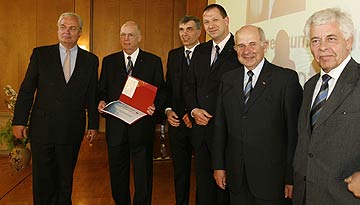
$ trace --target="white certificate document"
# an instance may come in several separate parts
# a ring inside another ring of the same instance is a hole
[[[118,100],[116,101],[114,101],[106,105],[104,109],[101,110],[106,113],[116,117],[120,119],[129,124],[131,124],[148,114],[141,111],[122,102]]]
[[[128,78],[124,86],[122,93],[123,94],[130,98],[133,98],[133,96],[138,85],[139,81],[136,79],[132,77],[128,77]]]

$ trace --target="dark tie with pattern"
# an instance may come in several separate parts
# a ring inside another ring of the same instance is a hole
[[[126,67],[126,70],[128,75],[132,75],[133,68],[133,64],[131,58],[131,56],[128,56],[127,59],[128,59],[128,63]]]
[[[244,90],[244,95],[245,103],[246,105],[250,97],[250,93],[251,93],[253,87],[252,86],[252,78],[254,74],[252,71],[248,71],[247,73],[248,77],[249,77]]]
[[[322,77],[322,83],[319,91],[314,101],[311,111],[311,128],[312,130],[319,116],[324,104],[325,104],[328,93],[328,82],[331,78],[331,76],[324,74]]]
[[[191,51],[190,50],[186,50],[185,52],[186,54],[186,58],[187,64],[189,67],[190,64],[190,59],[191,61],[190,56]]]
[[[211,64],[211,66],[215,63],[218,58],[218,57],[220,53],[220,48],[217,44],[215,47],[215,49],[216,49],[214,58]]]

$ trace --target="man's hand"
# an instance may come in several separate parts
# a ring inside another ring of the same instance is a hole
[[[291,185],[285,184],[284,192],[285,198],[293,199],[292,198],[293,188],[293,185]]]
[[[182,119],[184,122],[186,126],[186,127],[191,128],[192,128],[192,123],[190,119],[188,114],[186,113],[183,117]]]
[[[203,125],[203,126],[207,125],[209,121],[212,117],[213,116],[209,114],[206,110],[198,108],[194,108],[192,111],[192,114],[195,120],[198,125]]]
[[[24,138],[27,138],[27,130],[26,126],[22,125],[14,125],[13,128],[13,134],[15,137],[16,138],[20,140]]]
[[[166,113],[167,119],[170,125],[174,127],[178,127],[180,124],[180,120],[179,120],[177,115],[174,111],[170,110],[167,110]]]
[[[347,184],[348,182],[348,190],[354,194],[357,198],[360,198],[360,171],[354,173],[349,177],[344,180]]]
[[[93,146],[93,141],[95,138],[97,134],[97,130],[91,129],[90,129],[86,131],[85,136],[87,139],[89,143],[89,146]]]
[[[104,101],[100,101],[98,105],[98,111],[99,113],[103,113],[102,109],[106,106],[106,102]]]
[[[214,170],[214,171],[213,175],[215,180],[217,184],[220,188],[225,190],[226,186],[226,171],[224,170]]]
[[[151,116],[154,114],[155,110],[155,105],[153,104],[147,108],[147,114]]]

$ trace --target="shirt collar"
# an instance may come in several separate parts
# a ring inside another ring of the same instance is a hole
[[[190,55],[191,57],[193,53],[196,47],[196,46],[200,44],[198,41],[197,44],[191,48],[189,49],[185,47],[187,46],[184,46],[184,53],[186,56],[186,52],[187,50],[191,51]]]
[[[260,62],[252,71],[253,72],[255,77],[258,78],[260,74],[264,64],[265,60],[264,57]],[[245,74],[250,70],[245,66],[244,65]]]
[[[124,56],[124,57],[127,61],[127,57],[130,56],[131,56],[131,59],[134,64],[138,56],[139,52],[139,48],[138,48],[131,54],[130,55],[125,52],[123,52]]]
[[[200,44],[198,41],[197,44],[196,44],[191,48],[190,49],[185,46],[184,47],[184,53],[187,49],[188,50],[192,52],[195,50],[196,46]]]
[[[59,42],[59,47],[60,51],[66,53],[66,48],[60,43]],[[76,44],[74,47],[70,49],[70,53],[74,53],[73,52],[78,50],[78,46]]]
[[[221,52],[230,38],[231,37],[231,33],[229,32],[227,36],[218,44],[217,44],[213,41],[213,47],[216,47],[214,46],[218,45],[220,49],[219,53],[220,52],[221,54]]]
[[[322,68],[320,72],[320,77],[321,77],[325,74],[327,74],[333,78],[337,81],[337,80],[340,76],[346,65],[347,65],[351,58],[349,54],[343,61],[340,65],[333,69],[328,73],[325,73]]]

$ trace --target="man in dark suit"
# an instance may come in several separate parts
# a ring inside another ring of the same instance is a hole
[[[204,9],[203,16],[203,22],[206,33],[213,39],[197,46],[194,52],[188,73],[184,81],[184,95],[187,108],[191,115],[193,121],[195,121],[192,128],[191,138],[191,142],[194,149],[196,168],[196,182],[198,201],[200,205],[226,204],[226,193],[217,187],[212,175],[211,164],[211,151],[214,121],[211,119],[215,113],[216,98],[218,91],[219,81],[223,73],[239,66],[233,46],[234,44],[233,36],[229,31],[229,19],[224,8],[217,4],[211,4]]]
[[[34,205],[72,205],[71,198],[73,174],[81,142],[84,135],[86,120],[86,110],[88,115],[88,129],[85,135],[91,143],[97,132],[99,116],[98,117],[96,98],[98,75],[98,58],[94,55],[77,46],[77,41],[81,34],[82,28],[81,18],[75,13],[64,13],[58,19],[58,34],[59,44],[40,47],[33,50],[28,68],[20,89],[15,107],[13,122],[13,132],[15,137],[19,139],[26,137],[27,133],[26,128],[30,111],[29,137],[31,141],[32,158],[33,192]]]
[[[131,204],[129,186],[130,178],[130,157],[132,160],[133,164],[135,191],[133,205],[150,205],[152,197],[152,177],[153,143],[155,132],[155,120],[152,116],[156,108],[161,109],[160,107],[164,100],[161,96],[161,90],[164,83],[161,58],[138,48],[141,40],[141,35],[139,26],[134,21],[128,21],[122,25],[120,33],[120,38],[123,51],[106,56],[103,60],[99,86],[99,100],[98,109],[100,113],[107,103],[118,100],[126,81],[128,74],[158,87],[158,91],[153,105],[148,108],[147,115],[131,125],[128,124],[117,118],[106,114],[106,137],[108,148],[108,152],[112,195],[114,200],[117,205]]]
[[[214,151],[213,156],[214,176],[218,185],[224,190],[226,185],[229,189],[231,204],[281,205],[285,204],[285,198],[292,197],[292,162],[297,140],[297,119],[302,97],[302,89],[295,71],[279,67],[268,62],[264,57],[267,47],[267,42],[263,30],[257,26],[247,25],[239,29],[235,35],[235,49],[239,60],[244,66],[223,75],[219,91],[215,123]]]
[[[169,128],[170,143],[174,168],[174,176],[176,200],[176,205],[188,205],[189,203],[190,180],[191,166],[192,150],[190,140],[190,128],[192,127],[192,123],[189,118],[185,105],[183,94],[183,81],[184,75],[188,70],[192,54],[195,48],[199,43],[198,39],[201,33],[201,27],[200,20],[194,16],[184,16],[179,22],[179,36],[184,46],[169,51],[167,64],[166,83],[165,90],[166,88],[167,97],[165,113],[168,121],[171,126]]]
[[[304,31],[305,35],[309,40],[309,47],[314,58],[321,68],[320,72],[307,81],[304,87],[304,95],[299,117],[299,138],[294,160],[294,192],[293,205],[317,205],[321,204],[332,205],[349,205],[360,204],[360,199],[355,197],[348,189],[344,179],[348,177],[349,188],[352,192],[352,180],[357,178],[356,172],[360,171],[360,129],[359,125],[360,119],[360,65],[350,56],[354,35],[354,26],[350,15],[338,9],[329,8],[316,12],[307,20]]]

